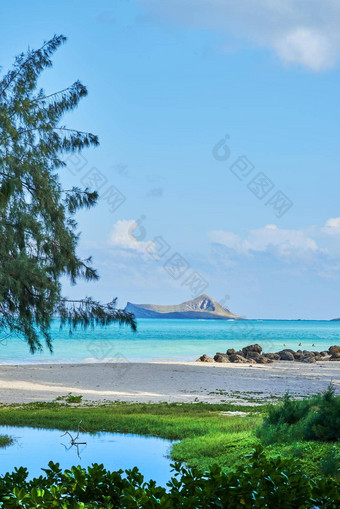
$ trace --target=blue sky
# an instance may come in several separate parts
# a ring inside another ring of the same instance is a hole
[[[127,302],[175,303],[187,300],[204,291],[244,317],[281,318],[331,318],[339,316],[340,252],[339,162],[340,152],[339,35],[340,7],[334,0],[285,0],[232,2],[228,0],[182,0],[50,1],[12,1],[2,5],[2,43],[0,51],[0,65],[7,70],[16,54],[30,46],[35,48],[55,33],[63,33],[69,40],[56,54],[53,68],[42,75],[41,84],[48,91],[59,90],[79,78],[88,87],[89,95],[65,121],[70,126],[99,134],[100,148],[85,151],[82,159],[70,159],[61,177],[66,186],[89,183],[95,172],[100,172],[102,198],[95,209],[77,216],[82,234],[79,251],[82,256],[92,254],[102,279],[96,284],[64,285],[67,296],[90,296],[106,301],[118,295],[121,307]],[[216,160],[213,149],[225,135],[229,135],[225,160]],[[288,209],[275,210],[273,203],[278,192],[284,193]],[[258,186],[259,178],[265,179],[266,188]]]

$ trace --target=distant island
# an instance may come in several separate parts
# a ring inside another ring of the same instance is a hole
[[[340,318],[334,318],[336,319],[332,319],[331,321],[340,321]]]
[[[125,308],[125,311],[131,312],[138,318],[150,318],[185,319],[219,319],[223,320],[234,319],[239,319],[242,318],[232,313],[206,294],[204,294],[194,299],[187,301],[177,305],[164,305],[142,304],[135,304],[128,302]]]

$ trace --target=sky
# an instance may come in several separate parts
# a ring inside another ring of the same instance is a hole
[[[64,281],[65,296],[78,298],[87,295],[106,302],[117,296],[120,308],[127,303],[179,304],[204,292],[245,318],[326,319],[339,317],[340,257],[340,153],[339,134],[340,4],[335,0],[151,0],[57,0],[15,0],[0,4],[1,30],[0,64],[4,72],[10,67],[15,56],[29,47],[36,48],[56,33],[62,33],[69,39],[55,55],[53,68],[44,72],[39,83],[48,92],[59,90],[79,79],[88,87],[89,94],[75,111],[65,117],[65,125],[98,134],[101,146],[67,158],[60,176],[63,185],[96,188],[101,196],[95,209],[77,214],[81,238],[78,252],[83,258],[91,255],[102,279],[95,283],[81,282],[73,287]]]

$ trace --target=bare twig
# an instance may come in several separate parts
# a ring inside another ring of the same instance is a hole
[[[84,428],[81,427],[81,422],[82,422],[81,420],[78,424],[78,427],[76,436],[74,437],[67,431],[63,434],[60,436],[62,437],[66,435],[69,435],[71,442],[71,446],[76,445],[74,446],[80,445],[84,445],[88,443],[86,442],[79,442],[77,441],[80,433],[80,431],[85,431]]]

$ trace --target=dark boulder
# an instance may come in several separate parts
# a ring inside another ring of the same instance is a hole
[[[268,364],[273,362],[274,361],[265,356],[260,355],[255,359],[256,363],[261,364]]]
[[[197,362],[214,362],[214,360],[212,358],[205,354],[204,354],[195,361]]]
[[[273,361],[276,360],[280,360],[280,355],[277,353],[263,353],[263,357],[265,357]]]
[[[246,363],[247,361],[247,359],[246,358],[242,356],[237,354],[234,354],[229,356],[229,360],[234,363]]]
[[[283,350],[277,353],[280,355],[280,360],[287,361],[294,361],[294,356],[292,352],[287,350]]]
[[[307,363],[315,363],[316,361],[315,357],[313,356],[304,356],[301,360],[302,362]]]
[[[255,360],[260,357],[261,357],[261,354],[257,352],[253,351],[248,351],[245,356],[248,359],[255,359]]]
[[[246,347],[245,346],[242,350],[244,356],[247,356],[248,352],[256,352],[260,354],[261,354],[262,350],[262,348],[260,345],[256,344],[252,345],[250,345]]]
[[[229,363],[230,361],[227,355],[225,354],[217,353],[214,357],[215,362],[222,363]]]

